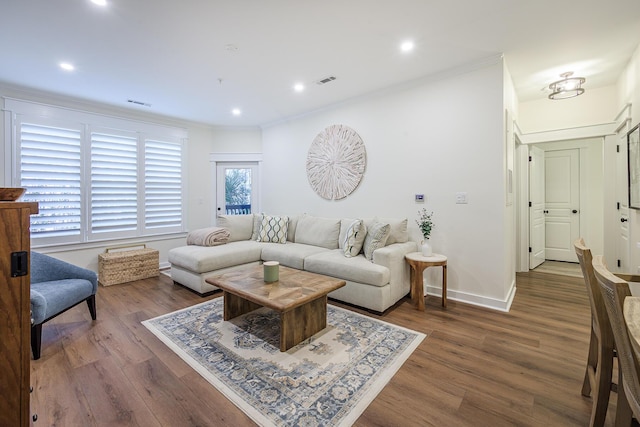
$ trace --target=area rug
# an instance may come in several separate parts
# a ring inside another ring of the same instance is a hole
[[[216,299],[142,322],[155,335],[258,424],[264,426],[351,426],[426,336],[421,333],[364,316],[332,305],[328,305],[328,327],[286,352],[279,352],[279,314],[264,307],[227,322],[223,321],[223,298]]]

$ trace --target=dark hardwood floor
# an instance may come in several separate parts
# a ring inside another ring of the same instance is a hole
[[[354,425],[363,426],[588,426],[591,400],[580,395],[586,360],[590,320],[588,301],[582,278],[532,272],[517,275],[517,293],[510,312],[504,313],[448,300],[448,309],[442,309],[438,297],[426,297],[426,312],[417,312],[406,298],[382,316],[347,307],[383,320],[429,334]],[[44,324],[41,359],[32,363],[32,409],[38,416],[37,426],[250,426],[254,423],[147,330],[140,321],[221,296],[217,293],[203,299],[162,275],[158,278],[99,288],[97,299],[98,320],[92,323],[86,305],[80,305]],[[612,393],[606,425],[613,426],[616,394]]]

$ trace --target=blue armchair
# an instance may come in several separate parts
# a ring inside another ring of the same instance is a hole
[[[30,296],[32,316],[31,337],[31,344],[34,361],[40,358],[41,348],[42,324],[65,311],[84,301],[87,302],[92,319],[96,321],[96,306],[95,297],[97,290],[97,276],[95,272],[37,252],[31,252],[31,292]]]

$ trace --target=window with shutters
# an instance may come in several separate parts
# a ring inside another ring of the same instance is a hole
[[[58,238],[62,241],[76,242],[81,240],[82,224],[82,131],[79,126],[54,126],[32,123],[22,123],[19,130],[20,146],[20,175],[19,186],[28,188],[23,201],[39,201],[39,214],[31,216],[31,235],[35,238]]]
[[[183,130],[46,106],[48,114],[39,114],[25,101],[8,102],[14,129],[14,185],[28,188],[22,200],[39,202],[40,214],[32,216],[31,233],[34,246],[53,244],[76,243],[166,234],[184,231],[184,142],[187,132]]]
[[[180,146],[174,143],[156,140],[146,140],[144,145],[145,149],[145,179],[144,184],[145,228],[150,229],[160,229],[170,227],[180,227],[182,223],[182,151]]]

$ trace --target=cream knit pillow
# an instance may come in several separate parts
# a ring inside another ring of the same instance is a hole
[[[368,228],[364,243],[364,255],[368,260],[373,261],[373,252],[377,249],[385,246],[390,232],[390,225],[377,222]]]
[[[359,254],[363,246],[366,234],[366,227],[362,220],[356,220],[351,223],[346,232],[342,245],[345,257],[354,257]]]

